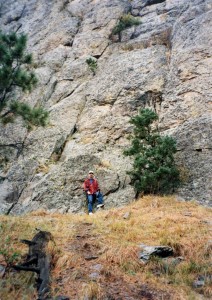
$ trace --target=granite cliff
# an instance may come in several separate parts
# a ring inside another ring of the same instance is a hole
[[[2,31],[17,30],[28,34],[28,50],[34,54],[34,68],[40,82],[31,94],[25,94],[22,99],[33,105],[43,105],[50,113],[50,124],[45,129],[41,128],[28,132],[19,123],[0,127],[1,142],[8,143],[24,142],[25,150],[17,157],[17,148],[6,152],[10,162],[1,164],[0,177],[0,212],[17,214],[41,208],[66,212],[77,212],[82,210],[84,201],[82,190],[82,183],[89,169],[93,169],[101,184],[105,199],[108,207],[126,204],[135,197],[126,172],[131,163],[130,159],[123,156],[123,151],[129,144],[127,137],[132,129],[128,121],[142,107],[151,107],[159,114],[159,128],[163,134],[170,134],[176,138],[178,150],[176,159],[181,172],[183,183],[176,194],[179,199],[196,200],[203,205],[211,205],[211,171],[212,161],[210,93],[211,51],[210,29],[212,17],[212,4],[210,0],[149,0],[145,1],[109,0],[47,0],[8,0],[7,2],[0,0],[0,27]],[[128,13],[140,20],[140,24],[123,30],[119,37],[111,34],[120,17]],[[97,67],[93,73],[86,62],[89,57],[95,60]]]

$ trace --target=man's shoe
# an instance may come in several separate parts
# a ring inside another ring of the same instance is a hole
[[[104,207],[104,204],[98,204],[97,207],[98,208]]]
[[[92,215],[94,213],[90,212],[89,211],[89,215]]]

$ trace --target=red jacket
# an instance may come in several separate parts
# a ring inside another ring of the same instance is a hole
[[[98,181],[97,180],[93,178],[93,179],[92,183],[91,183],[89,178],[85,180],[83,186],[83,187],[86,192],[88,191],[92,194],[96,193],[99,189]]]

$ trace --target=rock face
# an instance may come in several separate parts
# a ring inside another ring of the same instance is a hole
[[[162,133],[173,135],[177,140],[178,151],[176,160],[182,172],[183,184],[177,192],[178,197],[186,200],[195,199],[202,204],[211,205],[212,180],[211,176],[212,154],[210,99],[211,44],[210,35],[210,25],[212,18],[212,5],[210,0],[129,1],[125,0],[57,0],[51,1],[17,0],[0,1],[1,27],[2,31],[17,30],[28,34],[28,50],[34,54],[34,64],[39,83],[32,93],[23,97],[23,101],[27,101],[32,105],[43,104],[50,113],[50,125],[45,129],[39,128],[29,133],[19,123],[0,128],[1,140],[6,143],[24,142],[26,150],[17,157],[17,149],[7,153],[11,162],[1,166],[0,177],[0,213],[21,213],[40,208],[65,212],[77,212],[82,210],[85,198],[82,191],[82,183],[89,169],[94,170],[104,193],[107,207],[122,205],[134,198],[133,188],[129,184],[129,179],[126,175],[126,171],[131,165],[130,159],[123,156],[123,151],[129,144],[127,137],[132,129],[128,121],[140,108],[151,107],[159,114],[159,127]],[[141,21],[140,25],[126,28],[119,37],[110,35],[120,16],[129,13]],[[90,70],[86,60],[91,57],[98,63],[95,74]]]

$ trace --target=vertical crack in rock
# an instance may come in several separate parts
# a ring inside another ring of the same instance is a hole
[[[52,158],[55,162],[60,160],[61,157],[64,149],[67,142],[73,134],[77,132],[77,128],[76,124],[75,124],[72,129],[70,133],[65,137],[62,136],[56,143],[55,147],[50,157],[50,161]]]
[[[19,188],[17,186],[13,193],[15,193],[15,202],[13,202],[11,206],[7,211],[5,214],[5,215],[9,215],[14,208],[18,203],[20,198],[24,191],[27,187],[29,184],[30,183],[33,181],[35,174],[33,174],[31,178],[32,179],[27,180],[27,181],[20,191],[19,192]]]
[[[79,88],[81,84],[80,84],[75,87],[77,88],[74,88],[71,92],[66,95],[63,95],[55,102],[58,103],[63,100],[69,97],[73,94],[74,94],[75,91]],[[63,79],[65,80],[60,80],[63,81],[73,81],[73,79]]]
[[[49,98],[50,100],[55,91],[56,87],[58,83],[58,80],[55,80],[52,84],[51,89],[49,93],[50,94],[47,94],[44,100],[44,102],[48,102]],[[46,85],[47,85],[50,83],[48,82]]]
[[[110,190],[105,193],[104,196],[107,196],[113,193],[114,193],[119,190],[120,186],[121,186],[121,182],[120,179],[119,174],[117,174],[118,184],[118,186],[113,189]]]
[[[12,210],[18,202],[18,200],[12,204],[10,208],[9,208],[5,214],[5,215],[9,215]]]

